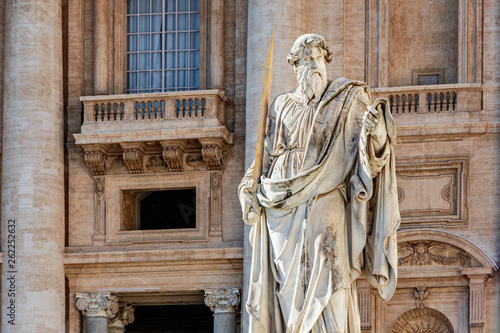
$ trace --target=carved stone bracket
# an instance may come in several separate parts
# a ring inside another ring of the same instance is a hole
[[[223,166],[223,145],[221,140],[199,140],[202,145],[202,154],[203,158],[207,165],[208,170],[221,170]]]
[[[92,316],[105,317],[115,316],[117,311],[118,311],[118,307],[115,303],[115,299],[108,293],[75,293],[75,307],[80,311],[81,311],[88,317]]]
[[[221,222],[222,208],[222,174],[218,173],[212,173],[210,181],[211,201],[211,217],[210,230],[209,232],[210,236],[221,236],[222,234]]]
[[[123,159],[125,163],[126,163],[130,173],[135,174],[144,173],[144,147],[139,143],[120,143],[123,150]]]
[[[167,164],[168,168],[170,172],[180,172],[184,171],[183,163],[185,148],[186,150],[186,143],[181,140],[173,140],[171,141],[161,141],[160,143],[163,148],[163,158]]]
[[[427,304],[426,299],[428,298],[429,292],[427,288],[425,287],[417,287],[414,292],[414,296],[416,301],[416,307],[420,309],[424,309],[427,308]]]
[[[89,166],[92,176],[98,176],[105,175],[106,173],[105,160],[107,152],[106,149],[99,145],[88,145],[83,147],[85,154],[85,162]]]
[[[233,288],[229,289],[205,289],[205,303],[214,313],[221,312],[235,312],[236,308],[240,301],[240,293],[238,288]]]

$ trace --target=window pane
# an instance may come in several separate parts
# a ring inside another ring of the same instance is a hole
[[[138,0],[128,0],[127,11],[128,14],[135,14],[137,13],[138,5]]]
[[[178,33],[178,38],[177,49],[187,49],[188,47],[188,33],[186,32],[184,33]]]
[[[165,86],[168,88],[175,88],[175,71],[165,71]]]
[[[188,87],[187,82],[188,84],[188,71],[186,70],[180,70],[178,71],[177,72],[177,88],[186,87]]]
[[[188,11],[188,6],[189,2],[186,0],[179,0],[178,3],[178,11]]]
[[[190,35],[190,49],[194,49],[198,50],[200,47],[199,41],[200,37],[200,33],[198,32],[191,32]]]
[[[152,53],[151,60],[151,68],[154,69],[162,69],[161,57],[161,53],[159,52],[155,53]]]
[[[190,14],[190,29],[193,30],[200,30],[200,14],[198,13],[194,13],[196,14]]]
[[[137,74],[136,72],[132,72],[127,74],[127,88],[128,90],[137,89]]]
[[[177,68],[187,68],[188,66],[188,52],[186,51],[182,52],[178,52],[178,59]]]
[[[161,86],[162,78],[161,76],[162,72],[153,72],[152,75],[152,88],[160,89],[162,88]]]
[[[137,70],[137,54],[128,54],[127,57],[127,70],[131,71],[136,70]]]
[[[139,50],[142,51],[149,51],[150,49],[150,35],[148,34],[146,35],[139,35]]]
[[[150,1],[148,0],[140,0],[139,3],[139,13],[149,13],[150,11]]]
[[[176,53],[174,52],[166,52],[165,61],[165,67],[168,69],[175,69],[176,65]]]
[[[178,14],[178,30],[188,30],[188,14]]]
[[[153,15],[152,18],[152,32],[161,32],[162,30],[162,16],[160,15]]]
[[[200,1],[198,0],[190,0],[190,10],[193,11],[199,11],[200,9]]]
[[[127,51],[131,52],[132,51],[137,51],[137,35],[128,35],[127,38]]]
[[[150,17],[148,16],[140,16],[139,19],[139,31],[142,32],[149,32],[150,30]]]
[[[175,31],[176,29],[176,15],[174,14],[167,14],[166,16],[165,14],[165,19],[166,31]]]
[[[175,50],[176,46],[175,35],[175,33],[168,33],[164,35],[166,39],[165,42],[165,49],[168,50]]]
[[[190,87],[193,88],[199,88],[199,70],[191,70],[190,73]]]
[[[139,89],[149,89],[150,87],[150,73],[148,72],[139,72]]]
[[[191,51],[190,54],[190,68],[199,68],[199,51]]]
[[[127,31],[128,33],[132,33],[137,32],[137,17],[135,16],[129,16],[127,19]]]
[[[151,50],[157,51],[161,51],[163,49],[162,45],[162,41],[161,34],[153,34],[152,37],[151,46]]]
[[[139,69],[144,70],[149,70],[150,68],[150,60],[149,53],[141,53],[143,54],[139,54]]]
[[[163,0],[153,0],[152,3],[152,12],[155,13],[161,13],[162,11],[162,4]]]
[[[175,12],[176,10],[176,0],[166,0],[166,12]]]

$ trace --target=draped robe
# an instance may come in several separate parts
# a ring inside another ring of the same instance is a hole
[[[384,299],[389,299],[395,291],[397,271],[397,251],[396,232],[400,221],[395,174],[394,147],[396,143],[396,129],[386,100],[376,100],[383,105],[387,136],[386,144],[377,155],[372,139],[363,126],[362,119],[370,100],[368,87],[363,83],[341,78],[330,82],[317,108],[304,105],[293,92],[278,95],[270,107],[265,147],[264,169],[257,193],[258,202],[263,208],[260,220],[251,229],[252,263],[249,290],[246,308],[250,315],[250,332],[305,333],[309,332],[354,333],[360,332],[355,281],[364,269],[369,284],[376,288]],[[253,165],[247,172],[240,185],[239,194],[253,176]]]

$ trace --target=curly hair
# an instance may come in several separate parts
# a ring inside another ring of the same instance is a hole
[[[299,37],[295,42],[287,58],[288,62],[293,66],[296,66],[301,57],[303,52],[306,48],[310,48],[317,45],[324,51],[324,57],[326,62],[329,63],[332,61],[332,54],[325,40],[322,36],[315,34],[306,34]]]

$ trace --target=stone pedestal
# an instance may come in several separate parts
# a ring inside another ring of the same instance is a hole
[[[240,301],[240,294],[239,289],[235,288],[231,289],[209,289],[205,290],[205,304],[210,307],[214,314],[214,332],[227,333],[237,333],[237,307]]]
[[[65,332],[65,281],[63,261],[64,237],[64,199],[63,100],[61,0],[7,0],[2,2],[5,12],[3,18],[5,38],[3,63],[4,85],[2,159],[2,248],[4,252],[2,271],[2,322],[0,332]]]

